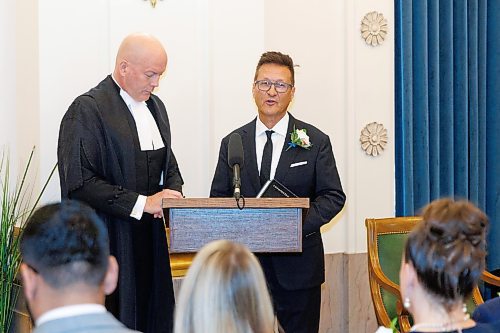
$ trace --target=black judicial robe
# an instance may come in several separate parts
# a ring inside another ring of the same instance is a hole
[[[174,300],[168,252],[163,224],[160,219],[153,219],[151,215],[145,213],[140,221],[130,218],[130,214],[139,194],[149,195],[165,188],[181,191],[183,182],[176,160],[171,148],[171,137],[168,117],[164,105],[155,94],[146,102],[157,124],[165,145],[161,153],[149,154],[141,151],[134,119],[119,93],[120,89],[109,75],[94,88],[75,99],[62,119],[58,145],[58,163],[62,197],[82,200],[95,208],[108,226],[111,253],[117,258],[120,270],[118,287],[114,294],[107,298],[106,305],[115,316],[129,327],[147,332],[170,332],[172,327]],[[163,175],[163,186],[158,186],[161,170]],[[143,258],[151,258],[149,263],[144,263]],[[152,174],[148,174],[153,169],[157,170]]]

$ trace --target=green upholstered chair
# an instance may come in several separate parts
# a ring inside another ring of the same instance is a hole
[[[404,325],[410,327],[408,319],[400,318],[398,312],[403,315],[403,310],[399,287],[399,273],[404,245],[407,238],[408,234],[421,219],[417,217],[404,217],[400,218],[366,219],[368,250],[368,269],[371,294],[377,319],[379,325],[389,327],[392,319],[398,316],[399,326],[405,332]]]
[[[411,319],[409,313],[403,308],[400,294],[399,283],[399,273],[404,246],[408,235],[415,225],[421,221],[421,217],[393,217],[395,218],[366,219],[368,251],[368,265],[370,289],[378,324],[389,328],[391,319],[397,317],[401,332],[409,332],[411,325]],[[471,313],[477,305],[483,303],[483,299],[477,287],[473,292],[472,299],[467,302],[468,311]],[[498,286],[500,285],[500,278],[484,271],[482,278],[483,281]]]

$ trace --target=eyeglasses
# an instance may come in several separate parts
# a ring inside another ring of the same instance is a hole
[[[274,85],[276,92],[281,93],[285,93],[287,92],[289,88],[295,87],[291,84],[283,82],[273,81],[275,82],[268,80],[259,80],[254,82],[254,84],[259,90],[264,92],[268,92],[271,88]]]

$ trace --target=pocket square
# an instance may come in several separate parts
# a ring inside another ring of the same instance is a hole
[[[303,165],[306,165],[307,163],[307,161],[303,161],[301,162],[292,163],[290,166],[290,168],[291,168]]]

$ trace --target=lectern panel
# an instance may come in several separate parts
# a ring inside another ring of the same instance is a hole
[[[170,252],[175,253],[197,252],[203,245],[213,240],[226,239],[245,244],[252,252],[302,252],[302,208],[246,208],[242,210],[235,208],[169,208],[170,230]]]

